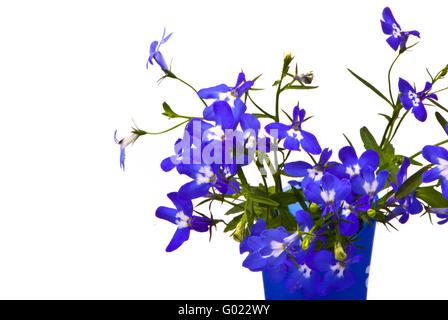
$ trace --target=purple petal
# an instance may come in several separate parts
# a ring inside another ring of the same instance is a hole
[[[298,177],[303,177],[308,175],[308,169],[312,169],[312,165],[303,161],[295,161],[297,162],[286,163],[284,167],[284,171],[289,175],[295,176]]]
[[[156,217],[160,218],[175,224],[176,222],[176,216],[178,212],[176,209],[172,208],[164,207],[165,206],[161,206],[157,208],[156,213]]]
[[[191,229],[187,227],[185,228],[178,228],[166,249],[167,252],[171,252],[175,250],[180,247],[183,243],[189,239],[190,230]]]
[[[312,134],[306,131],[302,130],[301,134],[303,138],[301,141],[301,144],[304,150],[309,153],[314,154],[316,155],[321,153],[323,151],[322,150],[315,136]]]
[[[198,91],[199,98],[200,97],[204,99],[217,99],[219,98],[219,94],[222,93],[228,92],[231,90],[228,86],[224,84],[221,84],[216,86],[202,89]]]
[[[448,162],[448,152],[445,148],[438,146],[432,146],[428,145],[423,148],[422,153],[423,157],[428,161],[434,164],[440,164],[439,159],[447,160]]]

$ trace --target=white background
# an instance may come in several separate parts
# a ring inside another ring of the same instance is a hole
[[[267,108],[273,108],[274,92],[270,86],[280,73],[283,55],[290,52],[296,56],[301,71],[314,70],[318,90],[290,94],[282,100],[282,107],[291,110],[297,100],[315,117],[306,124],[306,129],[315,133],[323,147],[330,146],[336,153],[345,143],[342,133],[348,135],[361,152],[359,128],[366,124],[378,139],[386,123],[377,112],[390,112],[390,108],[349,74],[345,68],[351,68],[386,92],[386,71],[396,54],[386,43],[380,27],[381,10],[388,4],[404,30],[418,29],[422,36],[420,44],[399,61],[393,74],[395,94],[399,75],[422,87],[427,79],[425,67],[435,73],[448,63],[446,6],[440,1],[342,1],[227,1],[2,1],[0,5],[0,135],[2,139],[0,168],[0,299],[264,299],[261,275],[244,269],[236,242],[219,231],[209,244],[207,234],[192,233],[191,240],[170,255],[164,251],[175,230],[175,225],[157,219],[154,214],[158,205],[171,205],[165,194],[176,190],[189,179],[174,172],[164,174],[159,167],[160,160],[172,154],[174,140],[182,134],[178,131],[162,136],[146,136],[127,150],[127,171],[119,169],[119,149],[112,139],[116,128],[120,137],[128,134],[134,120],[143,130],[159,131],[176,124],[160,115],[162,102],[167,101],[177,113],[201,115],[202,105],[189,89],[169,79],[157,85],[161,72],[157,67],[145,68],[150,42],[160,39],[164,27],[174,35],[161,49],[174,71],[199,89],[221,83],[233,84],[242,68],[249,78],[264,73],[257,86],[270,89],[257,95],[257,101]],[[371,268],[369,299],[447,299],[448,226],[431,225],[427,218],[415,216],[396,233],[378,225]],[[422,124],[409,115],[395,141],[396,152],[409,155],[446,137],[435,120],[433,108],[429,108],[429,120]],[[447,93],[440,93],[440,103],[447,105]],[[217,217],[225,208],[216,205],[214,211]]]

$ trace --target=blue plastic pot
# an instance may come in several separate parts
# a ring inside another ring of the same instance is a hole
[[[343,291],[333,291],[328,295],[324,297],[315,297],[311,300],[366,300],[367,296],[367,288],[369,273],[369,269],[371,258],[375,228],[375,223],[372,227],[367,224],[365,225],[359,234],[360,240],[356,241],[356,245],[363,247],[366,249],[356,248],[355,255],[362,255],[363,257],[361,262],[351,265],[350,270],[356,275],[356,283],[351,287]],[[269,280],[265,272],[263,272],[263,277],[265,296],[266,300],[307,300],[302,294],[300,290],[292,294],[286,291],[285,281],[274,283]],[[289,206],[290,212],[295,212],[301,208],[297,203]]]

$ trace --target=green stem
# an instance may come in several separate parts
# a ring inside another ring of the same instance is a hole
[[[391,72],[393,67],[395,63],[402,53],[401,51],[393,61],[389,69],[388,74],[388,83],[389,91],[391,102],[392,103],[394,108],[395,108],[395,105],[392,93],[391,86],[391,79],[390,81],[391,76]]]
[[[179,78],[173,74],[171,77],[171,78],[176,79],[190,88],[197,94],[198,94],[198,92],[195,88],[185,81]],[[206,107],[208,106],[206,102],[198,95],[197,95],[201,101]]]
[[[396,134],[402,122],[407,115],[409,113],[410,109],[408,110],[404,113],[396,127],[394,132],[392,136],[389,141],[390,142],[392,141]]]
[[[257,104],[255,102],[249,94],[248,92],[246,95],[249,100],[251,101],[254,106],[264,114],[270,118],[274,119],[274,116],[273,116],[267,112],[263,109]]]
[[[140,136],[148,134],[153,135],[157,135],[165,133],[170,131],[190,121],[190,117],[189,119],[184,121],[180,123],[175,126],[161,132],[151,133],[153,132],[148,132],[143,130],[137,129],[133,130],[133,133],[137,134]]]

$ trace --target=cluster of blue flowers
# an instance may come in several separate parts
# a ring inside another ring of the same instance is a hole
[[[408,180],[407,171],[411,164],[416,164],[412,157],[395,156],[391,142],[396,110],[411,111],[419,121],[426,121],[427,113],[424,103],[425,99],[437,100],[437,96],[431,92],[435,79],[427,83],[420,93],[404,79],[398,79],[399,99],[388,101],[395,109],[380,145],[369,140],[369,146],[359,157],[351,144],[338,150],[339,161],[331,161],[332,151],[328,148],[322,149],[315,135],[303,129],[306,115],[305,109],[295,105],[287,123],[280,122],[278,112],[272,116],[254,103],[264,114],[247,113],[247,99],[255,81],[247,80],[244,72],[239,72],[235,86],[221,84],[196,91],[197,95],[205,105],[201,118],[188,117],[182,137],[174,143],[174,154],[161,161],[161,169],[167,172],[175,169],[180,174],[188,176],[191,180],[167,196],[175,207],[158,207],[155,215],[176,225],[177,229],[166,250],[173,252],[189,239],[190,231],[207,232],[220,221],[206,216],[193,208],[192,199],[204,198],[203,203],[216,200],[235,205],[231,214],[243,212],[228,224],[225,231],[239,232],[240,253],[249,252],[242,265],[253,271],[265,271],[273,281],[285,280],[288,292],[301,290],[306,297],[325,296],[333,290],[345,290],[354,284],[355,278],[350,266],[359,263],[363,257],[355,252],[354,238],[365,225],[373,220],[387,223],[396,217],[401,224],[407,222],[410,216],[424,212],[434,214],[440,219],[439,224],[448,223],[448,208],[435,206],[430,196],[441,195],[440,204],[448,198],[448,151],[440,146],[425,146],[420,154],[430,163]],[[389,36],[386,41],[395,50],[405,53],[408,36],[421,37],[418,31],[403,31],[388,8],[384,8],[381,24],[383,32]],[[242,169],[254,162],[260,170],[268,166],[276,183],[275,187],[268,188],[263,172],[264,186],[255,187],[249,184]],[[170,70],[159,48],[171,37],[164,31],[162,40],[151,43],[147,67],[155,61],[161,68],[166,77],[178,79]],[[291,83],[281,88],[283,78],[275,83],[279,93],[296,83],[303,88],[313,80],[312,73],[290,75],[287,70],[293,58],[286,56],[281,77],[291,76]],[[125,148],[147,132],[137,129],[128,137],[116,141],[120,146],[120,165],[124,170]],[[284,207],[300,201],[301,210],[288,213],[294,221],[289,223],[277,222]],[[291,152],[309,155],[313,162],[287,160]],[[269,153],[283,153],[283,162],[275,167],[269,157]],[[289,192],[281,187],[281,175],[297,178],[289,181]],[[282,193],[296,197],[284,204],[275,197]],[[430,183],[437,180],[437,185],[420,188],[420,183]],[[271,121],[262,128],[259,118],[267,118]],[[314,161],[313,155],[319,156],[319,161]],[[435,188],[441,185],[441,194]],[[444,77],[442,71],[437,79]],[[178,116],[171,111],[172,117]]]

